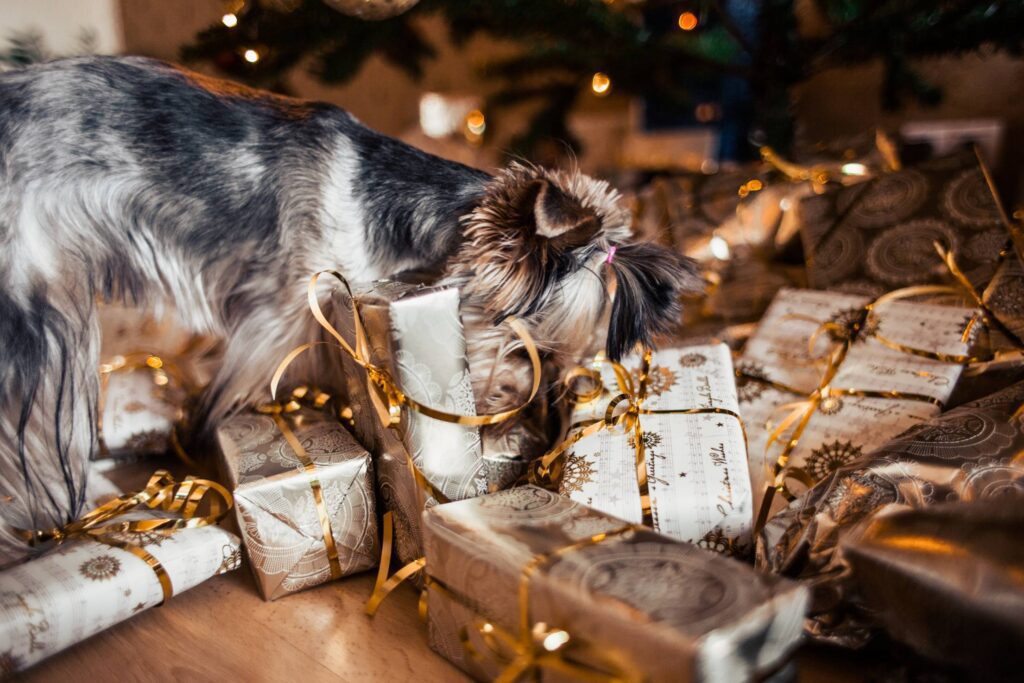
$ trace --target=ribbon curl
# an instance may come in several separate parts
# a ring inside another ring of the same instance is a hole
[[[165,470],[157,470],[142,490],[118,497],[84,514],[78,519],[63,526],[42,530],[19,530],[19,534],[31,547],[51,542],[59,545],[70,540],[86,538],[130,552],[146,562],[158,577],[163,594],[162,603],[174,595],[170,577],[158,559],[144,549],[112,536],[119,533],[138,534],[154,532],[169,535],[181,529],[196,528],[216,524],[233,507],[233,496],[224,487],[213,481],[189,476],[179,483]],[[115,520],[143,506],[150,509],[170,513],[175,516],[161,516],[135,520]],[[205,501],[208,514],[198,516],[197,511]]]

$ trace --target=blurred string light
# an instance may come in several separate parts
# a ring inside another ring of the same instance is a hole
[[[698,17],[693,12],[685,11],[680,14],[678,18],[678,27],[684,31],[692,31],[698,26],[699,22]]]
[[[483,134],[486,129],[486,120],[484,114],[479,110],[472,110],[467,115],[465,121],[465,132],[464,134],[468,142],[475,144],[482,142]]]
[[[228,28],[233,28],[237,26],[238,22],[238,18],[236,14],[232,13],[228,13],[223,16],[221,20],[224,26]]]
[[[599,96],[605,96],[611,91],[611,80],[609,76],[602,72],[598,72],[593,75],[591,85],[592,91]]]
[[[742,185],[738,190],[738,195],[741,197],[746,197],[752,193],[762,190],[764,186],[761,180],[757,179],[752,179]]]
[[[245,50],[243,54],[244,59],[248,62],[252,64],[257,63],[260,59],[260,55],[258,51],[254,49],[250,48]]]
[[[709,249],[711,253],[716,259],[723,260],[727,260],[731,257],[731,252],[728,241],[720,235],[713,235],[709,242]]]
[[[841,170],[843,174],[847,175],[860,176],[867,175],[868,171],[867,167],[863,163],[852,162],[850,163],[846,163],[841,166]]]

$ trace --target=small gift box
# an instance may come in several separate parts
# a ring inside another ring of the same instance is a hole
[[[642,357],[632,356],[617,368],[608,362],[598,363],[603,389],[599,395],[575,406],[572,418],[576,431],[602,418],[609,401],[621,392],[641,399],[633,426],[597,428],[596,432],[574,442],[566,453],[558,488],[562,495],[632,523],[648,522],[655,530],[677,539],[723,551],[740,552],[748,546],[753,513],[753,501],[744,435],[738,414],[739,409],[730,352],[725,344],[664,349],[652,354],[646,367]],[[645,510],[644,483],[638,480],[638,465],[642,465],[649,501]],[[638,464],[637,443],[644,447]]]
[[[874,303],[869,297],[807,290],[781,290],[748,342],[737,366],[737,385],[741,414],[748,428],[750,467],[757,504],[767,484],[790,498],[835,470],[859,458],[911,426],[938,414],[952,393],[970,349],[970,340],[963,337],[975,311],[963,307],[930,305],[898,299]],[[781,509],[783,503],[776,496],[771,510]]]
[[[111,502],[64,529],[63,544],[42,556],[0,572],[0,674],[12,674],[193,587],[214,576],[239,567],[239,540],[232,534],[212,524],[216,516],[203,520],[189,515],[170,517],[150,512],[125,512],[115,523],[103,527],[113,505],[128,510],[138,502],[180,512],[185,501],[197,502],[211,483],[190,479],[177,486],[165,475],[157,474],[145,491]]]
[[[190,394],[181,375],[175,372],[169,372],[165,361],[159,356],[144,353],[115,357],[100,367],[101,384],[98,435],[99,446],[93,457],[98,460],[110,458],[123,461],[134,457],[165,454],[171,449],[175,431],[185,418],[186,403]]]
[[[381,281],[356,289],[350,298],[347,288],[335,296],[336,322],[343,337],[355,341],[354,351],[376,369],[370,373],[349,353],[341,353],[348,391],[347,397],[354,434],[376,457],[378,486],[386,510],[394,513],[396,555],[405,563],[422,557],[418,518],[425,507],[439,501],[463,499],[508,487],[521,476],[530,453],[509,452],[482,437],[480,428],[455,417],[477,415],[459,308],[460,294],[456,288],[428,287],[395,281]],[[384,374],[408,400],[402,404],[384,405],[388,397],[373,380]],[[448,413],[448,420],[420,412],[419,405]]]
[[[373,465],[369,454],[338,421],[316,410],[300,408],[285,415],[246,413],[231,417],[216,429],[221,452],[223,472],[234,494],[238,524],[258,588],[266,601],[376,566],[378,555],[378,532],[373,483]]]
[[[585,680],[704,681],[750,680],[777,670],[800,641],[807,593],[800,585],[766,574],[759,574],[744,565],[605,515],[538,487],[526,486],[431,508],[424,515],[430,646],[477,680],[513,680],[530,673],[545,681],[580,677]]]
[[[802,237],[810,287],[821,289],[829,288],[876,295],[895,288],[941,281],[947,273],[942,260],[937,257],[933,244],[938,242],[956,254],[969,280],[980,288],[992,277],[1005,237],[997,202],[973,153],[933,159],[911,168],[877,176],[866,182],[805,198],[800,205]]]
[[[918,528],[899,538],[883,533],[884,522],[864,539],[865,530],[881,515],[895,515],[954,502],[999,504],[1007,514],[1024,502],[1024,462],[1019,455],[1024,447],[1024,425],[1018,412],[1024,400],[1024,383],[1018,383],[1000,392],[949,411],[914,426],[856,462],[839,468],[770,521],[758,536],[758,567],[798,578],[815,589],[808,631],[813,637],[858,647],[880,626],[879,616],[896,631],[911,631],[915,643],[920,643],[929,623],[942,624],[942,633],[933,637],[946,640],[949,625],[988,624],[978,632],[993,640],[1007,636],[990,599],[996,586],[980,579],[983,564],[994,570],[1006,565],[1007,551],[990,541],[1002,532],[998,524],[972,532],[973,543],[963,544],[964,534],[954,530],[962,513],[963,523],[973,528],[970,505],[955,515],[939,514],[951,535],[934,543]],[[889,604],[865,604],[864,582],[876,593],[888,582]],[[945,599],[923,599],[925,593],[944,591]],[[851,564],[850,552],[860,553],[862,567]],[[1003,559],[985,562],[985,552]],[[885,561],[889,567],[868,567]],[[924,620],[909,615],[934,615]],[[1019,521],[1012,532],[1020,537]],[[1024,558],[1018,551],[1018,568]]]

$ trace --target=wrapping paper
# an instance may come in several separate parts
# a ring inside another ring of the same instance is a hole
[[[627,680],[672,681],[731,681],[751,679],[779,667],[799,641],[807,594],[799,585],[751,570],[746,566],[640,528],[566,551],[566,546],[598,534],[622,529],[623,522],[537,487],[526,486],[432,508],[424,514],[430,646],[478,680],[492,680],[504,665],[485,644],[476,619],[483,619],[508,632],[516,633],[520,611],[518,589],[524,566],[540,554],[548,556],[529,577],[528,623],[569,632],[566,659],[629,673]],[[470,655],[459,637],[465,628],[478,655]],[[545,669],[540,680],[559,680]]]
[[[457,500],[504,488],[516,481],[526,466],[519,453],[486,453],[479,428],[443,422],[406,409],[399,429],[384,427],[374,407],[373,391],[367,385],[367,373],[346,355],[343,360],[354,434],[377,458],[378,487],[386,510],[393,511],[396,529],[395,550],[404,563],[422,556],[418,519],[423,508],[436,502],[418,487],[408,464],[409,456],[428,480],[450,500]],[[353,292],[366,332],[366,353],[372,363],[387,368],[404,392],[417,401],[455,414],[476,415],[476,406],[472,388],[464,333],[459,313],[458,289],[425,287],[393,281],[380,281]],[[338,328],[347,339],[355,339],[349,297],[338,293],[334,301]]]
[[[1007,329],[1020,340],[1024,340],[1024,266],[1014,253],[1010,253],[1001,262],[992,280],[981,295],[984,303]],[[990,330],[993,346],[998,349],[1015,349],[1017,344],[995,331]]]
[[[805,290],[781,290],[747,344],[737,365],[740,412],[747,426],[750,469],[754,487],[755,507],[759,506],[774,463],[782,447],[779,442],[766,452],[770,431],[767,424],[776,425],[788,412],[787,404],[803,400],[816,389],[822,375],[822,365],[812,362],[838,340],[820,334],[813,357],[807,343],[821,324],[830,321],[843,324],[853,318],[870,297]],[[920,349],[954,355],[967,354],[970,345],[962,341],[963,330],[973,314],[972,309],[895,300],[880,305],[854,343],[830,386],[834,388],[921,394],[943,404],[949,399],[961,373],[961,365],[933,360],[885,347],[877,335]],[[939,413],[940,406],[923,400],[843,396],[824,401],[812,416],[790,457],[789,468],[798,469],[812,481],[819,481],[839,467],[859,458],[909,427]],[[807,487],[790,477],[786,483],[794,496]],[[772,510],[779,511],[785,504],[777,495]],[[770,383],[778,383],[795,391],[782,390]]]
[[[721,551],[742,552],[749,544],[753,501],[743,429],[738,418],[728,414],[641,415],[643,433],[654,530],[672,537]],[[635,465],[634,433],[607,429],[578,441],[567,454],[559,491],[570,498],[629,522],[641,523],[643,518]],[[739,413],[730,352],[725,344],[664,349],[653,354],[645,408],[654,410],[721,409]],[[601,417],[609,400],[619,393],[614,372],[606,363],[601,373],[606,389],[599,398],[576,407],[572,422]],[[622,363],[638,380],[641,360],[634,355]]]
[[[945,278],[945,266],[934,250],[933,242],[938,241],[957,254],[961,266],[971,281],[981,287],[992,277],[1005,236],[996,202],[972,153],[934,159],[905,170],[877,176],[867,182],[808,197],[801,202],[802,237],[808,265],[808,280],[812,289],[830,288],[875,295],[904,286],[938,282]]]
[[[125,369],[112,372],[102,381],[103,405],[100,420],[100,446],[93,459],[113,458],[121,461],[135,456],[160,455],[170,451],[172,433],[185,416],[185,403],[188,397],[183,387],[171,385],[166,375],[156,374],[149,368]]]
[[[884,623],[917,645],[929,626],[912,615],[946,614],[932,626],[936,638],[948,639],[950,632],[941,629],[992,617],[989,599],[1005,600],[1006,593],[989,593],[1002,583],[989,584],[981,579],[991,571],[1001,575],[1005,562],[1015,562],[1018,591],[1021,561],[1015,550],[989,545],[985,539],[1000,532],[997,524],[970,542],[968,530],[980,527],[970,512],[944,508],[932,520],[946,520],[947,532],[928,531],[937,541],[932,543],[918,533],[925,517],[901,517],[911,527],[900,546],[889,522],[881,522],[862,538],[877,517],[948,503],[989,501],[1010,511],[1010,500],[1024,500],[1024,423],[1015,413],[1024,402],[1024,382],[942,414],[914,426],[856,462],[841,467],[770,521],[758,538],[758,567],[798,578],[814,588],[814,604],[808,628],[812,636],[847,645],[859,645],[868,639],[877,623],[876,614],[882,583],[891,580],[885,594],[904,593],[884,610]],[[851,564],[849,552],[856,552],[865,571]],[[866,581],[872,586],[868,604],[861,593]],[[943,539],[964,550],[958,553],[938,542]],[[923,595],[945,593],[946,598],[924,600]],[[973,573],[971,569],[987,566],[984,572]],[[888,563],[884,571],[876,569],[880,563]],[[991,627],[976,634],[992,633]]]
[[[951,503],[924,509],[883,511],[872,521],[863,535],[851,541],[844,550],[854,574],[858,577],[865,607],[890,634],[930,658],[961,666],[977,680],[1015,680],[1024,664],[1024,558],[1024,495],[1003,496],[995,500]]]
[[[319,481],[342,576],[375,567],[379,553],[372,458],[336,420],[313,410],[304,409],[285,418],[316,468],[312,476],[269,415],[241,414],[226,421],[217,430],[225,477],[233,490],[237,520],[258,588],[266,601],[332,580],[331,569],[319,512],[311,483],[313,475]]]
[[[91,540],[73,540],[34,560],[0,572],[0,674],[14,673],[162,602],[163,593],[156,575],[146,562],[128,551]],[[176,595],[214,576],[235,569],[240,563],[238,537],[214,526],[180,530],[169,537],[155,533],[138,535],[143,548],[159,561],[170,577]]]

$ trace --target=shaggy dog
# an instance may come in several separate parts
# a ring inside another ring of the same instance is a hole
[[[96,300],[119,301],[155,312],[170,302],[188,328],[225,339],[225,360],[202,401],[206,430],[246,401],[265,397],[268,378],[283,354],[312,335],[303,294],[311,272],[336,268],[352,281],[367,281],[409,268],[434,268],[461,288],[473,380],[481,411],[505,408],[521,400],[530,376],[498,322],[511,315],[524,321],[551,364],[583,352],[600,322],[607,317],[607,352],[615,359],[677,320],[679,292],[700,286],[692,265],[663,248],[629,242],[629,217],[610,186],[580,174],[514,165],[494,176],[430,155],[364,127],[349,114],[331,105],[293,100],[215,80],[150,59],[97,57],[62,60],[0,75],[0,566],[26,554],[25,543],[13,530],[57,526],[79,515],[85,500],[85,468],[96,443],[99,332],[95,312]],[[607,291],[613,282],[616,292],[609,312]]]

